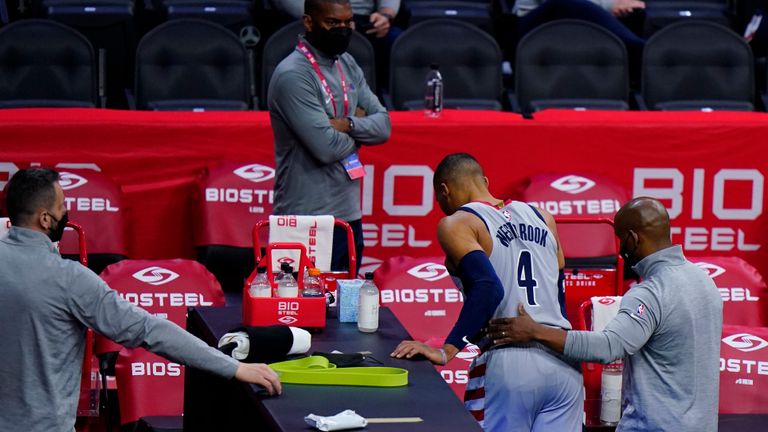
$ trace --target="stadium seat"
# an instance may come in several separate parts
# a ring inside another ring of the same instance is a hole
[[[744,260],[738,257],[728,256],[708,256],[706,257],[693,257],[689,259],[704,270],[710,276],[717,286],[723,299],[723,324],[759,327],[768,327],[768,288],[763,278],[755,268]]]
[[[557,20],[540,26],[527,34],[518,44],[515,71],[515,95],[518,107],[514,110],[529,113],[549,108],[627,110],[629,98],[628,60],[626,48],[620,39],[606,29],[586,21],[574,20]]]
[[[717,23],[726,26],[730,26],[729,6],[727,0],[646,0],[644,27],[644,35],[649,36],[667,25],[683,20],[704,20]]]
[[[299,35],[304,33],[303,21],[297,20],[283,27],[272,35],[266,42],[262,55],[262,77],[261,100],[263,109],[267,109],[267,94],[270,80],[278,64],[294,50],[297,44]],[[376,92],[375,56],[373,47],[367,39],[358,32],[354,32],[347,52],[353,56],[365,75],[368,84],[372,91]]]
[[[0,102],[0,108],[47,107],[98,107],[100,103],[98,89],[97,60],[92,46],[84,36],[71,28],[49,20],[30,19],[15,22],[0,29]]]
[[[406,3],[411,15],[410,20],[411,24],[416,24],[425,21],[435,19],[454,19],[463,21],[480,27],[489,32],[493,31],[492,22],[492,0],[408,0]]]
[[[135,87],[136,107],[141,110],[170,111],[205,111],[216,110],[231,111],[246,110],[253,105],[252,71],[246,49],[236,35],[220,25],[201,19],[188,18],[169,21],[157,27],[145,35],[140,42],[136,54],[136,80]]]
[[[274,170],[271,166],[273,161],[262,163],[249,163],[222,162],[205,169],[197,181],[198,191],[196,202],[195,244],[199,261],[219,280],[225,292],[241,294],[243,283],[254,268],[254,258],[251,234],[253,226],[257,221],[267,218],[272,212],[272,196],[274,184]],[[241,191],[245,191],[245,195],[241,195]]]
[[[219,24],[229,29],[238,35],[253,28],[253,2],[245,0],[158,0],[160,4],[157,9],[163,10],[169,20],[184,18],[198,18],[211,21]]]
[[[667,26],[653,35],[647,42],[643,53],[642,70],[642,99],[638,102],[642,109],[663,110],[716,110],[753,111],[755,93],[753,56],[749,45],[738,35],[726,27],[711,22],[686,20]]]
[[[78,221],[87,232],[88,267],[98,274],[108,265],[127,258],[126,232],[126,205],[121,189],[106,175],[97,171],[81,169],[62,169],[60,183],[66,195],[67,207],[71,218]],[[69,258],[78,253],[78,247],[74,236],[64,236],[60,244],[61,254]]]
[[[154,431],[161,432],[182,431],[182,423],[184,388],[184,366],[173,362],[140,348],[132,349],[123,348],[119,353],[115,367],[118,397],[120,402],[120,417],[121,431],[135,430]],[[153,423],[163,424],[163,428],[153,427]],[[135,427],[141,419],[142,426]],[[151,416],[160,418],[147,419]]]
[[[400,35],[393,45],[391,54],[389,94],[387,103],[389,110],[420,110],[424,108],[424,91],[425,79],[431,64],[437,64],[444,81],[444,108],[501,110],[502,106],[500,100],[502,93],[501,63],[502,59],[499,46],[491,36],[474,26],[461,21],[444,19],[434,19],[414,25]]]
[[[135,11],[135,2],[131,0],[42,0],[45,17],[72,27],[84,35],[99,54],[100,69],[104,71],[100,77],[100,90],[104,89],[105,97],[102,107],[123,108],[127,107],[126,90],[131,87],[137,34]]]

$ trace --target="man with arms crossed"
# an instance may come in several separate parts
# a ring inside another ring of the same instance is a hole
[[[348,222],[353,230],[358,266],[362,259],[363,241],[360,190],[363,164],[358,156],[361,145],[371,145],[385,142],[389,137],[391,126],[388,114],[366,82],[363,72],[351,55],[346,52],[352,33],[353,14],[349,0],[306,0],[303,21],[306,35],[299,36],[296,49],[278,65],[269,83],[268,102],[274,137],[276,172],[273,215],[330,215]],[[345,231],[337,228],[334,232],[333,250],[331,266],[334,271],[346,268],[348,262]]]
[[[719,368],[720,341],[722,330],[722,301],[718,289],[708,275],[684,257],[681,246],[671,244],[669,215],[663,205],[653,198],[641,197],[630,201],[619,210],[615,218],[615,233],[619,237],[621,253],[643,279],[623,296],[619,312],[602,332],[565,331],[536,323],[529,314],[534,311],[529,306],[519,305],[519,317],[494,320],[488,334],[497,344],[539,342],[572,359],[607,363],[624,358],[623,389],[623,416],[616,431],[654,431],[699,432],[716,431],[718,422]]]
[[[277,374],[264,364],[243,364],[211,347],[170,321],[156,317],[124,300],[92,271],[76,262],[61,258],[53,242],[60,241],[67,222],[67,208],[57,172],[47,168],[32,168],[18,171],[9,181],[6,188],[6,208],[13,226],[7,236],[0,239],[0,381],[0,431],[72,432],[75,424],[86,330],[90,328],[127,347],[142,347],[179,363],[225,377],[262,385],[272,394],[280,393],[281,387]]]
[[[490,194],[487,180],[477,160],[465,153],[447,155],[436,169],[433,182],[439,204],[446,216],[438,224],[438,239],[446,255],[446,265],[454,273],[458,273],[464,289],[465,301],[456,324],[448,336],[442,349],[436,349],[415,341],[403,341],[391,355],[397,358],[411,358],[420,353],[436,364],[444,364],[466,345],[466,338],[471,338],[485,327],[492,317],[516,316],[517,303],[525,303],[536,321],[561,329],[571,329],[570,323],[564,318],[559,298],[562,294],[560,271],[565,262],[551,214],[521,202],[499,200]],[[578,368],[562,360],[557,353],[537,342],[494,347],[475,360],[469,377],[474,378],[474,371],[485,369],[484,399],[470,400],[468,391],[466,403],[469,410],[487,431],[547,431],[570,432],[581,431],[583,407],[583,380]],[[468,390],[479,390],[470,385]]]

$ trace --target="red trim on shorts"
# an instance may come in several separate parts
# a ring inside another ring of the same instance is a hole
[[[480,364],[482,365],[478,365],[474,368],[469,371],[469,378],[476,378],[484,376],[486,371],[486,365],[484,364]]]
[[[484,387],[479,387],[481,388],[469,390],[465,390],[464,400],[466,401],[480,399],[485,397],[485,392]]]
[[[469,410],[469,413],[474,417],[476,421],[483,421],[484,419],[484,410]]]

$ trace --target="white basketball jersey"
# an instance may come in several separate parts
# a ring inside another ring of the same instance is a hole
[[[547,325],[571,330],[571,324],[564,318],[560,303],[559,268],[557,256],[557,243],[542,216],[536,209],[523,202],[507,201],[502,209],[484,202],[472,202],[463,206],[458,210],[469,212],[479,217],[485,224],[493,241],[493,249],[489,259],[504,288],[504,298],[494,314],[494,318],[517,316],[517,305],[523,303],[528,313],[535,321]]]

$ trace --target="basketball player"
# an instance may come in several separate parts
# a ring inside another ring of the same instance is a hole
[[[488,189],[488,181],[476,159],[465,153],[447,155],[436,168],[433,181],[438,202],[446,216],[438,224],[438,239],[446,255],[446,266],[461,278],[465,300],[457,322],[440,350],[416,341],[402,341],[391,355],[397,358],[410,358],[420,354],[436,364],[445,364],[465,346],[467,338],[471,338],[483,329],[491,318],[518,316],[517,305],[522,302],[531,317],[539,323],[562,329],[571,329],[570,325],[563,315],[560,299],[563,287],[559,269],[565,265],[553,218],[550,214],[521,202],[500,200],[492,196]],[[577,367],[567,363],[552,350],[537,342],[494,347],[474,360],[464,404],[487,431],[581,431],[582,405],[582,377]]]

